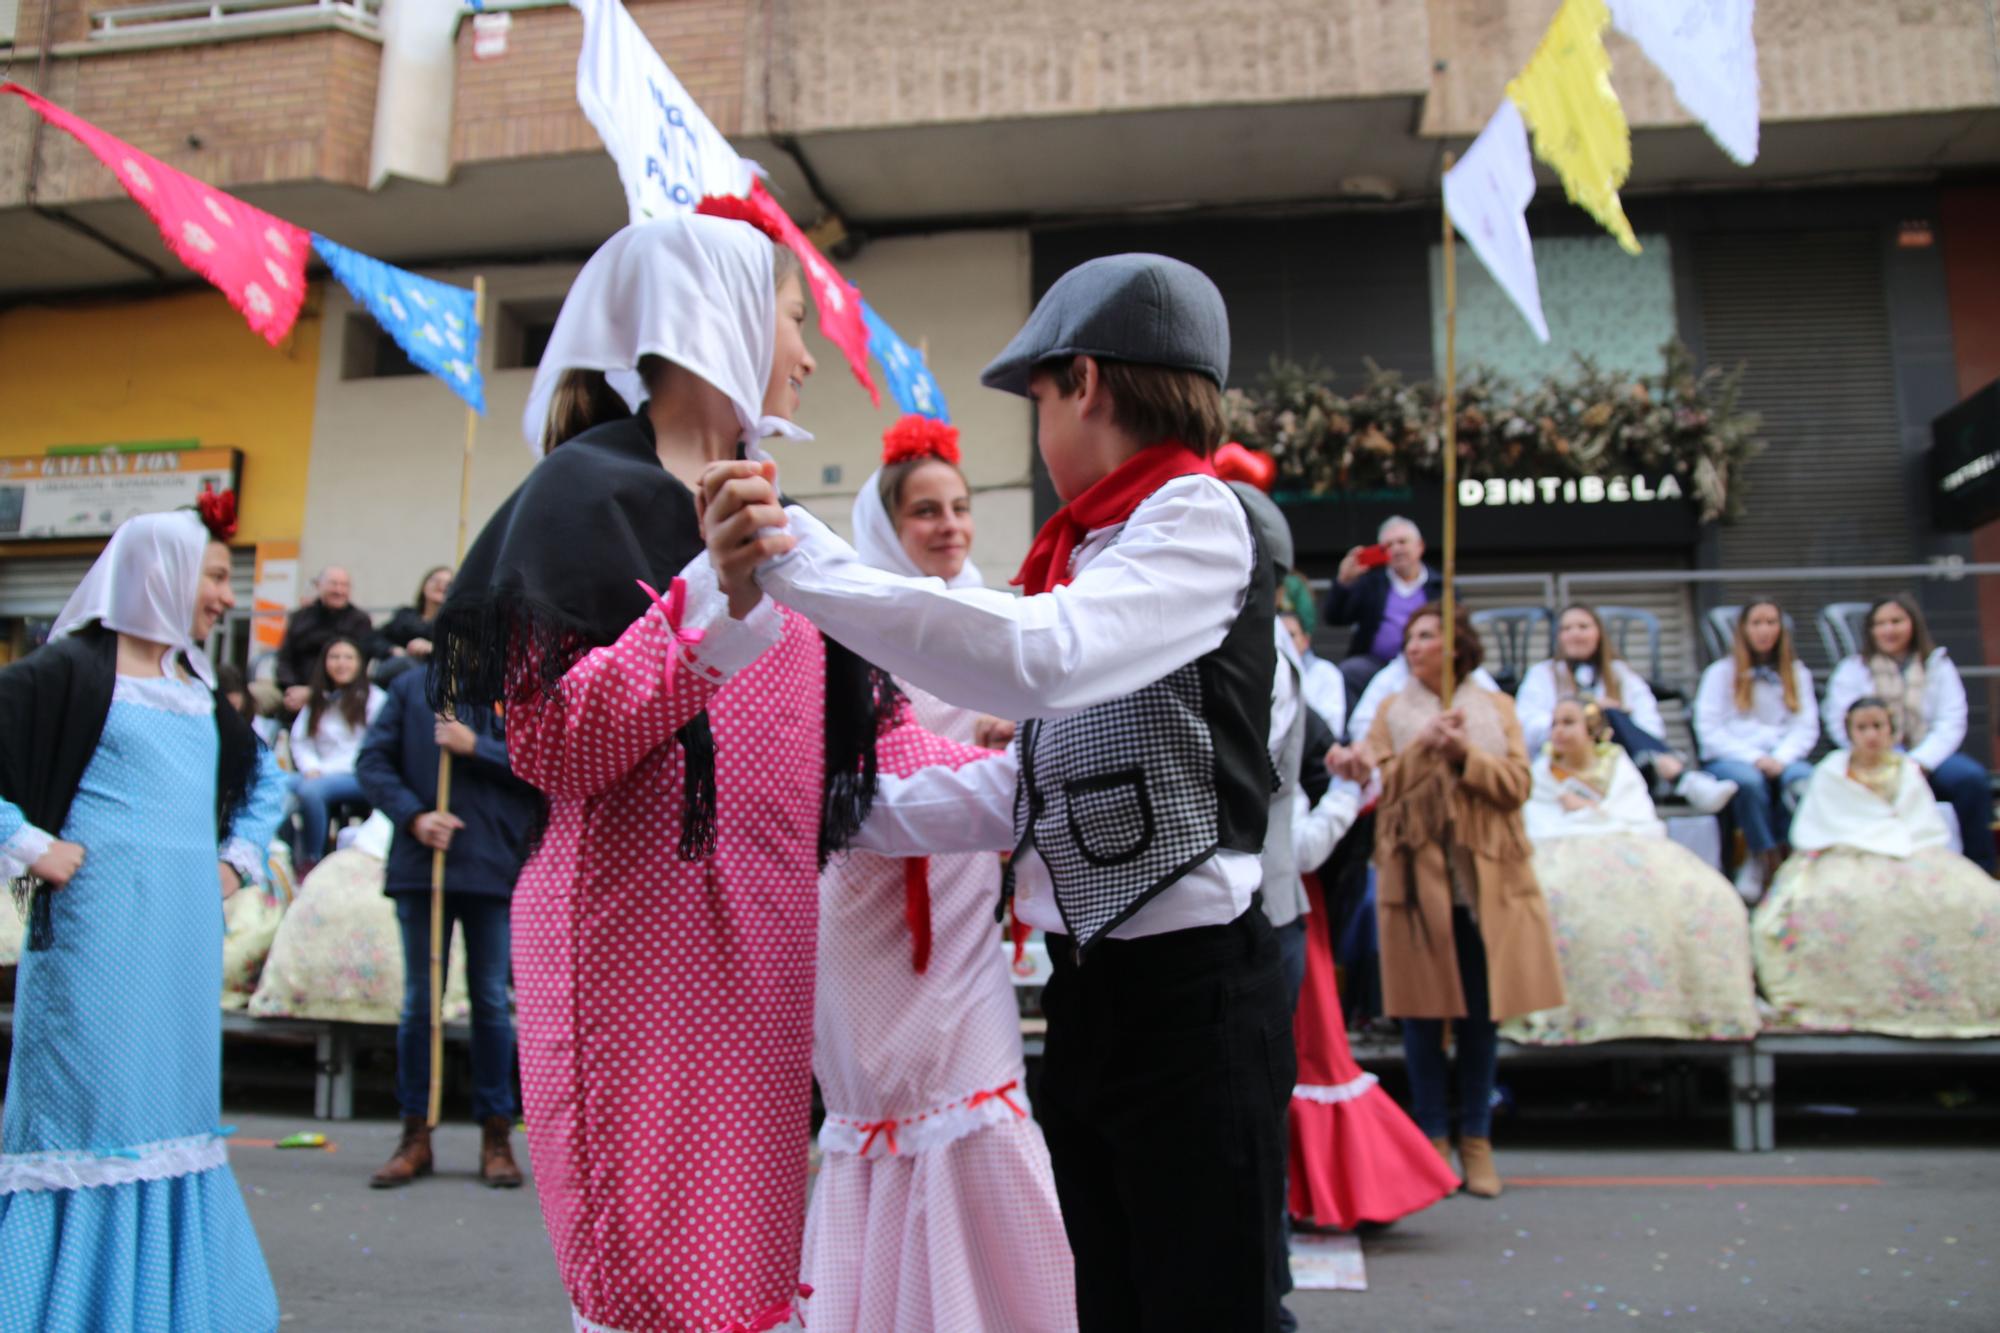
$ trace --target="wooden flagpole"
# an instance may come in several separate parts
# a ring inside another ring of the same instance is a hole
[[[444,894],[446,851],[435,850],[432,857],[430,931],[430,1071],[427,1120],[435,1128],[441,1117],[443,1048],[442,1015],[445,970],[444,927]],[[467,404],[453,569],[462,564],[466,546],[470,499],[470,485],[479,413]],[[436,810],[440,813],[449,814],[452,767],[450,750],[440,747]],[[474,279],[475,303],[474,327],[483,330],[485,282],[482,274]]]
[[[1444,330],[1443,401],[1443,555],[1441,703],[1448,710],[1452,705],[1454,692],[1455,610],[1457,475],[1455,354],[1456,310],[1454,230],[1448,207],[1441,205],[1443,245]],[[1447,150],[1443,159],[1443,170],[1448,174],[1455,162],[1454,155]]]

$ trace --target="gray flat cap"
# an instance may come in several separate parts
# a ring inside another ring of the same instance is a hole
[[[1261,490],[1246,482],[1231,481],[1226,483],[1239,497],[1256,533],[1258,544],[1266,559],[1285,571],[1291,571],[1295,556],[1294,540],[1287,520],[1275,502]]]
[[[988,387],[1025,396],[1032,367],[1053,358],[1081,355],[1200,371],[1222,387],[1228,371],[1230,344],[1227,310],[1218,288],[1203,272],[1184,262],[1154,254],[1130,253],[1093,259],[1065,273],[1045,294],[1021,330],[982,373],[981,382]]]

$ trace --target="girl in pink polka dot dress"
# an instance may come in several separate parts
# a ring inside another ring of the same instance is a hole
[[[872,787],[877,720],[901,716],[893,686],[768,599],[742,607],[719,595],[707,561],[675,578],[704,549],[692,491],[700,466],[769,434],[803,436],[789,421],[814,362],[802,343],[803,296],[790,258],[743,222],[688,216],[626,227],[591,258],[565,301],[531,393],[525,429],[549,453],[482,531],[437,622],[437,702],[506,701],[512,767],[546,796],[546,822],[513,896],[514,963],[528,1139],[536,1188],[578,1330],[677,1333],[787,1328],[796,1320],[808,1132],[817,874],[822,855],[858,826]],[[761,558],[749,517],[720,531],[716,566]],[[922,762],[952,762],[952,750],[935,741]]]
[[[1017,1007],[993,910],[1000,897],[1000,858],[987,852],[907,860],[854,852],[835,858],[821,878],[814,1065],[828,1113],[819,1136],[822,1160],[807,1220],[803,1269],[812,1333],[1056,1333],[1077,1328],[1072,1265],[1045,1143],[1027,1101]],[[854,508],[855,548],[865,561],[900,575],[940,577],[956,588],[982,582],[967,557],[974,532],[969,489],[959,470],[956,428],[909,416],[887,434],[883,469],[863,483]],[[970,743],[981,716],[906,687],[916,719],[933,732]],[[899,736],[884,736],[879,757],[884,772],[904,776],[922,764],[921,754]]]

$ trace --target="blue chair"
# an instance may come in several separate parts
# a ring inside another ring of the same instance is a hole
[[[1824,606],[1817,616],[1817,627],[1830,663],[1837,664],[1849,657],[1863,654],[1863,646],[1867,641],[1867,619],[1871,602],[1837,602]]]
[[[1529,666],[1553,654],[1555,620],[1547,608],[1538,604],[1480,610],[1472,614],[1471,623],[1480,634],[1488,653],[1488,669],[1509,695],[1516,691]],[[1544,645],[1538,652],[1534,641],[1538,630],[1543,635]]]

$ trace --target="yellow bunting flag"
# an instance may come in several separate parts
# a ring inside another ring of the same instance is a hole
[[[1611,19],[1604,0],[1565,0],[1529,62],[1507,88],[1507,95],[1520,109],[1532,133],[1536,155],[1556,170],[1570,199],[1591,214],[1616,237],[1624,249],[1635,254],[1641,250],[1619,201],[1618,188],[1628,177],[1632,160],[1628,125],[1610,79],[1610,58],[1601,38]]]

